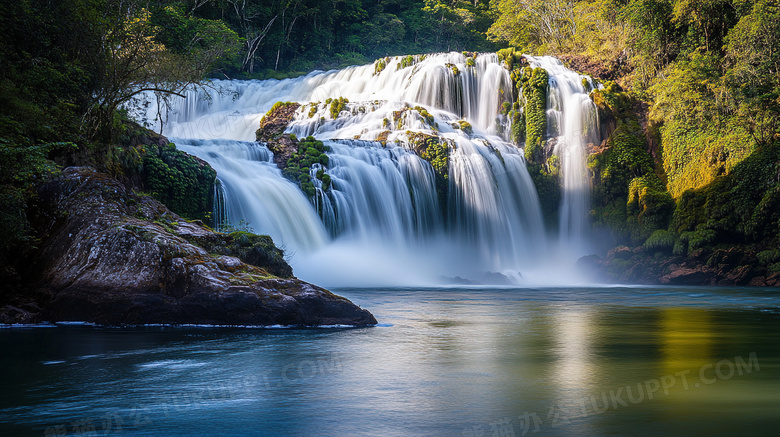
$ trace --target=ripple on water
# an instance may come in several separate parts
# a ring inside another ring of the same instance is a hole
[[[198,362],[190,360],[160,360],[138,365],[139,370],[165,369],[170,370],[180,370],[205,366],[208,364],[204,362]]]

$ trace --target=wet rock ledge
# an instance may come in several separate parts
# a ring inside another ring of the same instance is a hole
[[[368,311],[324,289],[292,277],[292,271],[270,238],[239,232],[228,234],[215,233],[198,222],[187,222],[150,197],[137,195],[112,178],[89,167],[71,167],[64,170],[62,177],[46,185],[40,194],[38,220],[48,224],[49,229],[42,242],[40,255],[30,270],[35,272],[33,282],[12,303],[0,308],[0,323],[30,323],[48,321],[86,321],[109,325],[141,324],[291,325],[304,326],[333,325],[375,325],[377,321]]]

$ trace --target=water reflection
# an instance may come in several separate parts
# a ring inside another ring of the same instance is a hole
[[[771,292],[739,291],[739,303],[721,290],[703,290],[706,298],[693,301],[688,290],[650,289],[512,290],[341,290],[347,297],[372,310],[384,326],[369,329],[293,330],[252,330],[159,328],[107,329],[86,327],[0,330],[1,361],[0,435],[39,435],[63,423],[71,434],[71,424],[92,420],[98,433],[105,417],[120,418],[128,435],[152,436],[209,435],[337,436],[350,435],[523,435],[539,429],[537,435],[710,434],[745,433],[770,435],[780,420],[780,336],[777,311],[780,298]]]

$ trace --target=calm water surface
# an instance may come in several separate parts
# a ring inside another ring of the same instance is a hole
[[[86,436],[119,435],[146,436],[471,436],[574,435],[777,435],[780,424],[780,290],[707,288],[613,288],[565,289],[344,289],[336,291],[373,312],[382,325],[363,329],[241,329],[182,327],[110,328],[75,326],[0,329],[1,358],[0,436]]]

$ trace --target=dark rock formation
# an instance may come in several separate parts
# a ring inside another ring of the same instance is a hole
[[[260,237],[245,233],[215,234],[197,222],[188,223],[148,196],[139,196],[129,191],[120,182],[90,168],[72,167],[65,170],[62,177],[43,186],[37,220],[51,224],[39,256],[31,271],[37,272],[37,278],[30,290],[0,310],[0,323],[54,321],[88,321],[103,324],[146,324],[295,325],[308,326],[338,324],[357,325],[377,324],[375,318],[367,311],[328,291],[291,277],[292,272],[268,237]]]
[[[611,250],[603,260],[595,254],[582,257],[577,264],[580,271],[596,281],[621,283],[680,285],[697,285],[780,286],[780,272],[773,272],[758,265],[753,254],[748,251],[735,247],[710,251],[700,249],[692,252],[686,256],[675,255],[658,251],[649,251],[641,246],[632,249],[626,246],[621,246]]]
[[[288,102],[284,103],[280,102],[273,106],[263,118],[260,123],[260,127],[256,132],[256,137],[257,141],[265,143],[270,150],[274,153],[274,161],[280,169],[284,169],[288,160],[298,151],[298,143],[297,139],[288,134],[284,134],[284,131],[293,119],[295,113],[301,104]]]

